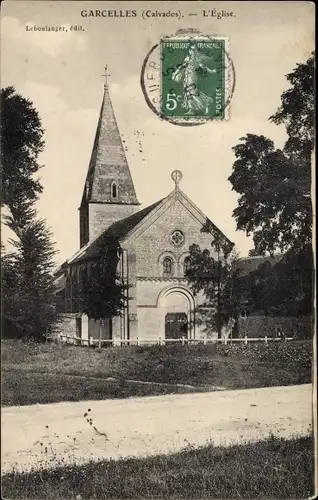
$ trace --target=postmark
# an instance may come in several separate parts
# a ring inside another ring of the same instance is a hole
[[[148,106],[161,118],[177,125],[190,126],[202,124],[212,120],[228,120],[230,116],[230,102],[235,88],[235,77],[234,66],[229,54],[229,39],[225,37],[182,32],[172,36],[163,37],[149,52],[144,61],[141,73],[141,87]]]

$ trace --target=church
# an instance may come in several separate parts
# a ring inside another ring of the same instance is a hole
[[[55,274],[57,308],[62,321],[60,328],[61,333],[86,339],[97,338],[113,340],[114,344],[129,340],[147,343],[176,338],[201,339],[205,334],[212,338],[218,337],[216,331],[208,331],[196,321],[196,315],[205,302],[203,295],[193,295],[184,274],[189,264],[189,247],[195,243],[202,249],[211,249],[211,242],[217,237],[227,245],[233,245],[228,239],[186,195],[180,188],[182,173],[177,170],[172,172],[172,191],[164,198],[141,210],[119,131],[108,88],[106,83],[93,147],[79,210],[79,250],[58,268]],[[128,286],[129,299],[119,316],[96,321],[83,314],[77,292],[83,280],[84,271],[89,276],[91,267],[95,264],[97,243],[110,232],[116,236],[118,252],[118,273],[122,282]],[[225,258],[221,251],[218,258]]]

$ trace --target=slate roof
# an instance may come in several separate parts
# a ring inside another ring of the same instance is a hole
[[[54,281],[55,291],[56,293],[60,292],[65,289],[65,287],[66,281],[64,273],[55,277]]]
[[[234,269],[240,269],[240,276],[245,276],[257,270],[260,266],[266,262],[270,263],[272,267],[278,263],[283,258],[284,254],[277,254],[273,256],[259,256],[249,257],[243,258],[233,264]]]
[[[127,204],[139,205],[136,194],[129,167],[127,161],[124,148],[119,131],[116,119],[109,94],[108,86],[105,84],[103,99],[89,166],[83,193],[81,205],[82,206],[90,202],[104,203]],[[111,185],[114,180],[117,184],[118,188],[118,197],[114,199],[111,193]]]

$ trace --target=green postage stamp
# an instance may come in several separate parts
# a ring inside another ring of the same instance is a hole
[[[161,40],[161,115],[168,117],[180,118],[184,120],[198,119],[227,119],[228,89],[228,68],[229,62],[226,44],[227,38],[196,37],[182,38],[177,37]]]
[[[151,110],[159,117],[176,125],[190,126],[199,125],[212,120],[221,121],[230,119],[230,103],[235,87],[235,75],[234,66],[229,54],[229,37],[204,35],[196,30],[188,30],[180,30],[174,35],[162,37],[160,41],[150,49],[143,63],[141,73],[141,87],[146,101]]]

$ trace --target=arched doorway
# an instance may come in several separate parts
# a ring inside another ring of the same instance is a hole
[[[186,287],[180,286],[175,286],[164,289],[159,296],[158,305],[161,310],[162,336],[167,339],[194,338],[194,299],[192,294]]]

